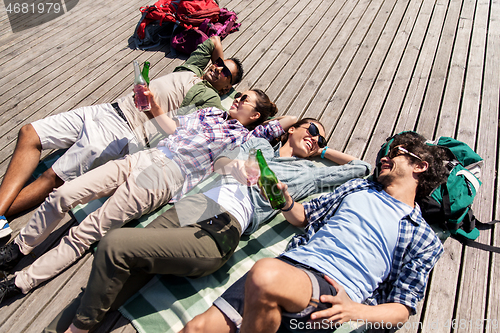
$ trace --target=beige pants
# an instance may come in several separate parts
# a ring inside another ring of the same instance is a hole
[[[55,276],[75,261],[96,241],[102,238],[108,230],[120,227],[125,223],[157,208],[170,200],[173,195],[181,188],[184,178],[177,165],[156,148],[126,156],[119,160],[109,162],[69,182],[52,192],[15,239],[15,243],[19,245],[21,252],[27,255],[35,247],[48,237],[63,217],[65,213],[77,205],[105,196],[111,196],[99,209],[89,215],[77,226],[70,229],[68,235],[63,237],[59,245],[46,253],[35,261],[27,270],[16,273],[15,284],[25,293],[41,283]]]

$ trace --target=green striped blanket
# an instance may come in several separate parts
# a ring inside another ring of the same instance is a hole
[[[248,271],[257,260],[267,257],[274,257],[282,253],[291,237],[298,232],[302,232],[299,228],[293,227],[280,214],[271,221],[263,225],[253,234],[249,236],[243,236],[235,253],[223,267],[211,275],[197,279],[193,279],[158,275],[145,286],[124,305],[119,310],[123,316],[129,319],[139,333],[171,333],[178,332],[190,319],[208,309],[214,300],[219,296],[231,285]],[[76,219],[80,221],[88,214],[99,207],[106,198],[93,201],[86,205],[77,206],[72,212]],[[166,205],[158,210],[143,217],[126,226],[144,227],[172,205]],[[335,332],[362,332],[362,328],[358,329],[345,325]],[[210,185],[211,178],[195,188],[195,194]]]

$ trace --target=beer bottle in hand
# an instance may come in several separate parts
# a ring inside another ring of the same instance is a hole
[[[135,59],[133,62],[135,79],[134,80],[134,97],[136,106],[139,111],[149,111],[151,108],[149,97],[144,94],[145,89],[147,86],[146,82],[143,77],[140,70],[139,64]]]
[[[150,81],[149,76],[150,63],[151,62],[145,61],[143,65],[142,74],[143,77],[146,82],[147,85],[149,86]]]
[[[281,190],[277,188],[278,181],[277,177],[272,170],[268,167],[267,163],[264,158],[260,149],[256,152],[256,158],[259,165],[260,171],[260,177],[258,181],[259,186],[264,190],[266,196],[269,201],[272,208],[277,210],[282,208],[285,206],[286,202],[285,198]]]

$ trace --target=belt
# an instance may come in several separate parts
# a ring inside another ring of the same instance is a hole
[[[117,102],[113,102],[115,103],[111,103],[111,105],[122,119],[126,122],[129,127],[131,127],[125,115],[119,106]],[[148,139],[145,135],[144,137],[144,141],[147,148],[150,148],[150,144]]]
[[[125,115],[121,109],[120,108],[117,102],[113,103],[111,105],[122,119],[128,124],[129,124],[127,119]]]

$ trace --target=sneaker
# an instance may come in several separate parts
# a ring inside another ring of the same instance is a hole
[[[6,216],[0,216],[0,238],[6,237],[12,233],[12,230],[9,225],[5,217]]]
[[[10,271],[25,255],[21,253],[18,245],[14,243],[10,243],[1,247],[0,248],[0,271]]]
[[[12,279],[8,280],[4,279],[0,284],[0,303],[5,299],[6,299],[10,298],[19,294],[21,294],[21,290],[15,285],[15,281],[13,277]]]

